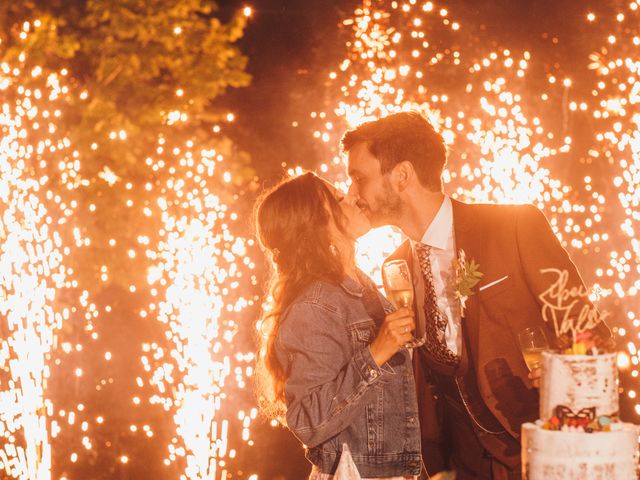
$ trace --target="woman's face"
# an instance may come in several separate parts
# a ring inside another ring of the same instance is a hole
[[[356,239],[368,232],[371,228],[370,221],[356,203],[357,200],[355,196],[346,194],[332,186],[331,190],[339,205],[345,218],[345,228],[352,240]]]

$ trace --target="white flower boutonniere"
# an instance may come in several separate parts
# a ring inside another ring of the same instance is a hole
[[[466,254],[463,249],[460,249],[455,263],[456,283],[456,287],[455,296],[460,300],[461,316],[464,317],[464,311],[466,306],[466,302],[469,296],[474,294],[473,289],[484,275],[479,269],[479,265],[473,259],[469,262],[466,261]]]

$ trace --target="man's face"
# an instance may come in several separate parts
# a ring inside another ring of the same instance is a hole
[[[357,203],[374,227],[391,224],[395,224],[401,212],[401,200],[398,194],[391,185],[389,173],[382,175],[380,163],[376,157],[371,154],[365,143],[359,143],[352,148],[348,155],[348,174],[352,181],[349,193],[357,197]]]

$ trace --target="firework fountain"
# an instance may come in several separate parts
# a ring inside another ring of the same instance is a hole
[[[168,112],[166,134],[160,137],[155,152],[145,160],[148,182],[139,185],[119,176],[109,167],[85,166],[81,155],[64,135],[64,114],[72,100],[90,100],[90,93],[65,86],[66,71],[44,77],[43,68],[26,69],[28,58],[21,54],[19,66],[1,64],[0,83],[2,141],[0,147],[0,295],[2,390],[0,409],[0,432],[3,437],[0,466],[7,477],[28,479],[81,478],[98,465],[107,479],[122,474],[128,464],[147,460],[132,457],[144,442],[160,442],[168,436],[171,444],[146,447],[150,450],[166,451],[165,472],[167,478],[225,479],[243,469],[244,448],[253,445],[250,428],[258,413],[246,383],[252,374],[252,315],[244,310],[256,303],[257,284],[252,257],[254,241],[246,238],[247,222],[228,203],[238,204],[251,169],[235,170],[242,161],[230,162],[231,145],[220,136],[221,126],[214,126],[208,143],[186,139],[174,127],[187,118],[179,112]],[[90,222],[109,205],[86,194],[95,185],[102,196],[120,201],[123,217],[136,219],[137,245],[127,245],[125,233],[107,229],[108,238],[91,238]],[[98,246],[98,265],[84,265],[90,275],[96,270],[101,284],[79,285],[70,265],[82,248]],[[113,301],[133,310],[117,310],[118,316],[139,317],[139,326],[133,338],[148,335],[136,352],[118,348],[128,344],[113,317]],[[127,133],[121,129],[90,145],[93,152],[127,140]],[[130,299],[103,298],[99,307],[88,299],[108,289],[115,279],[128,286],[111,290]],[[138,355],[140,370],[129,359],[128,378],[113,366]],[[26,40],[33,25],[24,23],[22,38]],[[140,415],[140,405],[155,413]],[[97,333],[104,326],[110,335]],[[148,327],[147,318],[158,326]],[[148,305],[136,308],[150,297]]]
[[[2,64],[0,68],[0,94],[2,98],[0,156],[0,323],[0,363],[2,392],[0,396],[0,434],[3,438],[0,460],[3,476],[43,480],[51,478],[51,438],[55,433],[55,426],[50,423],[53,406],[47,387],[51,372],[49,361],[57,345],[57,334],[70,317],[70,310],[60,306],[60,293],[72,286],[71,274],[64,261],[71,251],[58,232],[75,212],[76,202],[67,203],[51,190],[51,184],[59,180],[71,191],[79,185],[78,164],[67,139],[57,133],[56,122],[66,89],[60,76],[54,75],[39,79],[42,73],[38,68],[26,73],[20,68]],[[22,84],[25,74],[41,84],[41,88],[24,88]]]
[[[178,169],[169,176],[157,199],[157,210],[162,220],[161,240],[156,249],[148,249],[147,254],[155,263],[147,275],[153,294],[161,299],[148,307],[166,327],[167,349],[157,345],[144,345],[149,354],[142,357],[145,364],[154,364],[151,381],[157,391],[150,402],[160,404],[173,415],[176,426],[176,435],[172,441],[166,462],[171,463],[179,457],[186,457],[186,468],[180,478],[199,479],[226,479],[229,473],[228,462],[237,457],[239,445],[253,445],[249,427],[258,414],[250,394],[245,393],[254,358],[248,333],[253,330],[250,318],[244,311],[255,303],[255,298],[246,295],[256,284],[255,265],[249,253],[255,242],[237,234],[239,217],[216,192],[221,190],[215,186],[233,181],[231,173],[223,170],[225,157],[214,149],[195,150],[192,141],[181,147],[167,148],[162,139],[159,153],[167,151],[175,161],[149,160],[151,168],[161,169],[163,164],[180,165]]]

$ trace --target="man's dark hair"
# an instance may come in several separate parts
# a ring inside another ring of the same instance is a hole
[[[422,186],[433,191],[442,191],[441,175],[446,162],[446,148],[442,136],[437,133],[432,125],[419,112],[411,111],[393,114],[386,117],[365,123],[352,130],[346,132],[342,139],[342,150],[347,153],[354,148],[357,144],[364,143],[371,154],[379,160],[382,174],[390,172],[397,164],[403,161],[409,161],[413,166]]]

